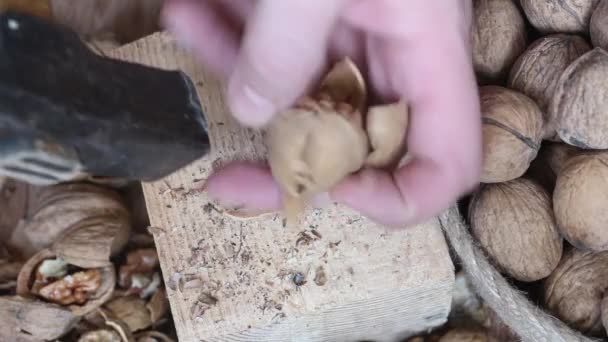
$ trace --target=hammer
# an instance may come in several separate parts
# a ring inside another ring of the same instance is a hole
[[[48,185],[82,178],[90,175],[141,181],[155,181],[208,154],[210,147],[206,121],[193,82],[181,70],[168,71],[100,56],[89,49],[75,32],[44,17],[10,9],[0,14],[0,174],[37,185]]]

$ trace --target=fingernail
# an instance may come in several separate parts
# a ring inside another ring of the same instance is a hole
[[[238,69],[230,81],[228,89],[228,97],[232,113],[243,124],[254,127],[260,127],[266,124],[275,113],[277,109],[275,104],[269,99],[262,95],[242,77]]]

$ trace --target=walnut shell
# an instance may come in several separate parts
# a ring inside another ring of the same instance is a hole
[[[480,88],[480,95],[483,126],[483,150],[484,160],[481,181],[485,183],[503,182],[517,178],[523,175],[537,154],[540,147],[542,130],[542,113],[536,104],[528,97],[515,91],[497,86],[485,86]]]
[[[496,0],[474,0],[474,15],[472,37],[473,62],[475,70],[481,80],[495,80],[503,77],[519,55],[523,52],[526,46],[526,30],[523,18],[518,8],[512,1]]]
[[[604,48],[603,49],[608,51],[608,2],[604,1],[600,1],[592,15],[590,22],[590,35],[592,44],[596,47]]]
[[[591,16],[595,7],[601,0],[520,0],[520,3],[527,17],[532,25],[539,31],[544,34],[553,32],[570,33],[587,33]]]
[[[367,141],[363,127],[354,122],[349,116],[360,115],[355,113],[341,115],[332,110],[317,112],[301,109],[293,109],[277,115],[269,127],[266,136],[269,152],[268,157],[273,175],[281,185],[284,192],[294,197],[310,198],[316,194],[327,191],[346,176],[360,169],[363,165],[368,152]]]
[[[608,53],[598,47],[581,56],[568,66],[560,77],[550,107],[551,117],[555,118],[557,132],[561,140],[571,145],[586,149],[608,149],[608,136],[604,133],[608,131]]]
[[[548,108],[560,76],[565,69],[576,59],[591,49],[588,43],[582,38],[575,35],[555,34],[543,37],[533,42],[517,60],[510,72],[508,83],[508,87],[527,95],[537,103],[544,115],[545,128],[543,136],[546,139],[556,140],[554,118],[549,117]]]
[[[101,218],[110,216],[119,217],[124,223],[115,236],[111,250],[111,255],[116,255],[127,243],[131,228],[129,212],[118,192],[94,185],[76,183],[74,184],[62,184],[39,189],[31,204],[32,212],[31,217],[21,222],[13,234],[10,242],[18,249],[24,252],[24,257],[29,258],[39,250],[50,247],[65,231],[82,221],[97,217]]]
[[[321,84],[322,93],[316,98],[305,98],[294,108],[278,113],[266,129],[266,144],[268,148],[268,159],[273,175],[281,187],[284,195],[293,198],[302,198],[306,200],[319,193],[327,191],[346,176],[360,169],[363,165],[368,153],[367,137],[363,127],[363,120],[360,108],[365,101],[366,95],[362,76],[354,64],[349,60],[344,60],[333,67]]]
[[[130,232],[130,226],[128,217],[121,215],[105,215],[86,218],[67,228],[63,234],[54,242],[51,248],[60,258],[73,265],[84,268],[90,268],[103,267],[111,264],[110,258],[113,248],[118,245],[125,245],[123,241],[116,242],[117,239],[124,239],[124,232]]]
[[[101,271],[101,285],[94,294],[89,298],[85,304],[81,305],[70,305],[66,307],[76,316],[85,316],[103,305],[107,301],[112,297],[116,284],[116,273],[113,264],[111,264],[98,269]],[[31,287],[34,281],[38,267],[43,260],[56,258],[56,254],[52,251],[48,249],[44,249],[33,256],[24,264],[17,280],[17,294],[25,298],[32,298]]]
[[[106,329],[100,329],[98,330],[90,331],[82,335],[78,340],[78,342],[123,342],[122,338],[121,338],[120,334],[114,331]]]
[[[557,224],[563,236],[573,245],[580,249],[600,251],[608,250],[608,211],[605,210],[605,206],[608,201],[608,154],[598,152],[585,154],[571,158],[562,169],[558,177],[553,196],[553,202]]]
[[[111,316],[124,322],[129,328],[133,332],[139,331],[150,327],[153,323],[150,312],[146,306],[146,301],[138,297],[132,296],[127,296],[123,297],[118,297],[111,300],[103,306],[111,313]]]
[[[573,248],[566,253],[558,266],[544,284],[544,302],[547,308],[559,318],[566,323],[586,334],[598,335],[603,333],[601,318],[601,302],[605,292],[608,288],[608,252],[585,252]]]
[[[67,309],[57,305],[17,296],[12,297],[2,296],[0,299],[0,332],[0,340],[5,341],[54,341],[66,334],[78,323],[79,318]]]
[[[484,185],[474,196],[470,204],[469,215],[472,233],[496,264],[506,273],[516,279],[529,282],[545,278],[555,269],[562,255],[562,241],[557,228],[551,207],[551,200],[546,190],[531,180],[521,178],[510,182]]]
[[[438,342],[488,342],[493,341],[488,335],[486,331],[481,330],[465,329],[457,329],[459,328],[451,330],[441,337]]]
[[[366,130],[371,148],[371,150],[366,160],[366,165],[372,167],[381,168],[394,166],[398,163],[403,155],[406,141],[407,131],[409,121],[408,108],[406,104],[402,102],[398,103],[371,107],[367,113],[366,120]]]
[[[146,332],[142,332],[135,335],[136,342],[173,342],[175,341],[168,336],[167,335],[157,331],[144,331]]]

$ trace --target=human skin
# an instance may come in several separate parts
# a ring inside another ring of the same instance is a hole
[[[226,80],[228,102],[234,116],[246,126],[262,127],[279,111],[289,107],[312,86],[330,62],[347,55],[360,65],[370,81],[374,92],[385,101],[405,98],[411,108],[407,142],[412,161],[393,172],[371,169],[365,169],[347,178],[329,192],[329,198],[352,208],[378,223],[392,227],[403,227],[420,222],[438,214],[479,183],[482,156],[481,125],[478,94],[470,53],[469,30],[471,18],[471,1],[461,0],[331,0],[284,1],[280,0],[166,0],[162,15],[164,25],[175,34],[179,41],[195,53],[204,66]],[[244,207],[254,210],[273,210],[281,207],[281,193],[267,165],[248,162],[234,162],[217,171],[208,179],[206,189],[210,195],[224,205]]]

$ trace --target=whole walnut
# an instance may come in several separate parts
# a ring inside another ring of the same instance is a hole
[[[483,152],[484,160],[481,181],[485,183],[503,182],[517,178],[523,175],[536,156],[540,147],[543,124],[542,114],[538,106],[528,97],[518,92],[498,86],[485,86],[480,88],[480,95],[483,126]]]
[[[604,149],[608,148],[608,98],[608,54],[600,48],[595,48],[580,57],[567,67],[560,77],[550,107],[550,116],[555,119],[557,133],[562,141],[577,147],[585,149]]]
[[[548,108],[560,76],[565,69],[576,59],[591,49],[588,43],[579,35],[555,34],[540,38],[533,42],[517,60],[510,72],[508,83],[508,87],[518,91],[528,96],[538,104],[544,115],[544,139],[556,140],[554,118],[549,116]]]
[[[554,32],[569,33],[587,33],[591,16],[595,7],[601,0],[520,0],[520,3],[526,15],[530,22],[536,29],[542,33],[550,33]]]
[[[608,252],[585,252],[573,248],[564,254],[563,258],[558,266],[544,284],[544,302],[546,307],[560,319],[574,328],[586,334],[593,335],[602,335],[604,330],[601,319],[601,302],[605,292],[608,288]]]
[[[558,176],[553,196],[553,202],[557,224],[562,235],[573,245],[580,249],[600,251],[608,250],[608,212],[605,207],[608,202],[608,154],[604,152],[588,153],[573,157],[563,166]]]
[[[516,5],[510,0],[477,0],[473,1],[474,9],[474,14],[472,38],[473,61],[475,70],[480,78],[487,81],[499,79],[506,75],[509,69],[516,59],[524,50],[526,46],[526,33],[524,20]]]
[[[551,206],[550,196],[541,186],[528,179],[522,178],[508,182],[483,185],[473,198],[469,210],[469,215],[472,232],[483,248],[500,268],[510,276],[521,281],[530,282],[545,278],[555,269],[562,255],[562,240],[557,229]]]
[[[600,1],[592,15],[590,22],[590,33],[591,41],[595,47],[600,47],[604,49],[604,50],[608,50],[608,1]]]
[[[582,154],[583,150],[581,150],[573,146],[561,143],[550,143],[545,146],[546,154],[546,160],[551,170],[557,175],[561,172],[561,170],[566,164],[570,159],[578,155]]]
[[[542,185],[552,196],[556,183],[558,174],[569,159],[582,153],[582,151],[575,147],[564,143],[552,142],[545,142],[539,151],[538,155],[535,160],[531,163],[530,167],[526,173],[525,177],[530,178]]]

